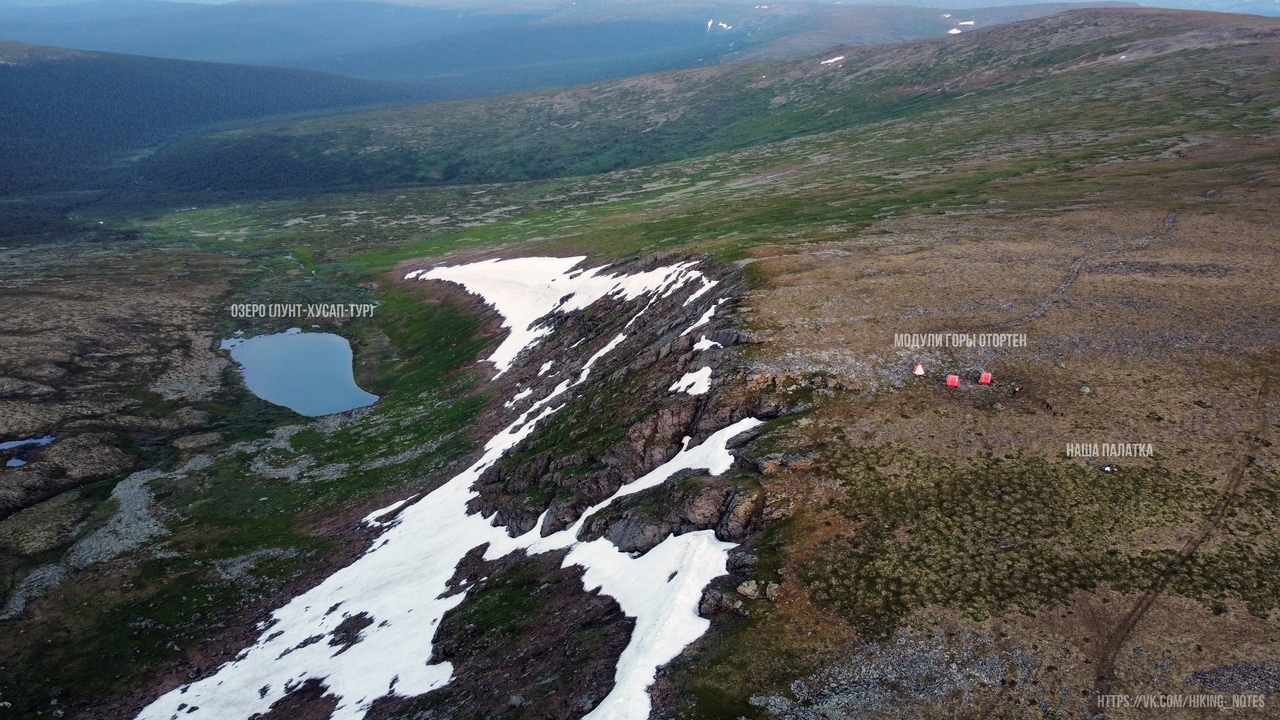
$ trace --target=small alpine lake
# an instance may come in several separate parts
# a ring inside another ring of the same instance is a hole
[[[378,397],[359,388],[355,382],[352,365],[353,353],[347,339],[332,333],[303,333],[297,327],[281,333],[223,340],[220,347],[230,351],[232,359],[239,365],[246,385],[250,391],[263,400],[292,409],[302,415],[312,417],[341,412],[374,404]]]

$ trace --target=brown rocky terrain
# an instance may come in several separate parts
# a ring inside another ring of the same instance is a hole
[[[1131,178],[1120,168],[1093,167],[1077,176],[1103,180],[1107,190],[1067,203],[1038,204],[1012,184],[965,213],[924,213],[879,221],[843,240],[755,247],[744,254],[758,285],[743,300],[747,326],[755,330],[754,367],[770,385],[798,394],[826,387],[828,375],[844,387],[774,433],[773,454],[760,459],[768,560],[754,569],[757,580],[779,580],[778,603],[767,605],[736,589],[727,593],[753,614],[748,624],[729,623],[725,641],[664,675],[672,709],[687,707],[688,673],[701,674],[704,691],[738,688],[752,676],[792,677],[797,662],[813,673],[785,692],[756,694],[752,706],[775,717],[1040,717],[1043,711],[1081,717],[1094,711],[1098,693],[1274,693],[1279,689],[1268,669],[1278,660],[1271,563],[1276,522],[1277,338],[1277,226],[1269,210],[1280,199],[1275,166],[1252,156],[1251,143],[1216,138],[1180,149]],[[895,334],[1025,332],[1026,348],[896,348]],[[1154,457],[1070,458],[1068,443],[1151,444]],[[1097,564],[1037,598],[1034,588],[1074,553]],[[961,657],[969,679],[934,685]],[[873,620],[887,612],[897,617],[888,640]],[[1106,717],[1146,717],[1140,708],[1111,708]],[[964,379],[958,390],[941,383],[950,372]],[[993,372],[997,385],[978,385],[979,371]],[[813,182],[802,170],[790,182]],[[710,673],[695,663],[722,663]]]
[[[8,602],[32,565],[88,533],[102,520],[98,497],[111,488],[100,483],[121,477],[126,471],[154,462],[167,440],[204,426],[209,416],[194,406],[223,388],[227,360],[216,355],[207,327],[219,309],[214,304],[245,271],[243,261],[207,252],[117,242],[88,246],[69,244],[21,245],[1,249],[0,299],[7,311],[0,321],[0,439],[12,440],[51,435],[56,439],[48,446],[20,448],[3,454],[26,462],[19,467],[0,467],[0,530],[6,545],[0,580]],[[86,494],[77,488],[96,487]]]

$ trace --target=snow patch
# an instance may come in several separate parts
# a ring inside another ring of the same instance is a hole
[[[8,450],[26,447],[30,446],[41,447],[49,445],[55,440],[55,435],[48,434],[41,437],[10,441],[0,442],[0,450]]]
[[[699,370],[687,373],[668,389],[673,392],[684,392],[690,395],[702,395],[710,390],[710,378],[712,370],[709,366],[705,366]]]
[[[701,273],[690,268],[696,263],[682,263],[627,275],[614,275],[605,272],[606,266],[572,271],[586,257],[536,257],[502,260],[496,259],[459,266],[443,266],[407,273],[405,279],[442,280],[462,285],[468,292],[481,296],[503,316],[502,326],[510,332],[488,359],[498,370],[495,378],[508,371],[521,351],[536,344],[552,330],[551,326],[538,321],[553,313],[567,313],[580,310],[607,296],[629,301],[646,294],[667,297],[688,283],[706,277]]]
[[[526,388],[520,391],[510,400],[504,403],[504,407],[511,410],[519,401],[532,394],[532,388]]]
[[[383,507],[364,517],[362,522],[376,528],[385,526],[393,523],[393,521],[383,521],[381,518],[391,515],[397,510],[415,498],[417,496],[413,496],[396,502],[389,506]]]
[[[624,613],[637,619],[631,640],[618,659],[613,690],[584,720],[637,720],[650,717],[651,703],[648,688],[654,683],[657,668],[668,663],[709,628],[710,622],[696,613],[704,587],[713,579],[727,573],[727,553],[735,545],[715,539],[714,530],[703,530],[669,538],[646,554],[633,559],[604,539],[577,545],[566,559],[566,563],[584,566],[583,587],[589,591],[596,588],[617,599]]]
[[[590,357],[584,365],[581,371],[577,384],[584,382],[588,376],[591,369],[598,360],[621,344],[626,339],[626,335],[618,334],[605,346]]]
[[[714,281],[709,279],[705,277],[701,277],[702,287],[689,296],[682,305],[687,306],[695,301],[718,284],[718,281]]]
[[[845,59],[845,56],[841,55],[842,56],[837,56],[821,62],[820,64],[825,65],[834,63]]]
[[[724,299],[720,299],[701,316],[695,323],[688,327],[685,331],[681,333],[681,337],[685,336],[697,328],[709,322],[714,315],[716,309],[720,304],[724,302]]]
[[[723,347],[720,343],[710,340],[703,334],[698,341],[693,346],[694,351],[702,351],[710,349],[714,347],[719,348]]]

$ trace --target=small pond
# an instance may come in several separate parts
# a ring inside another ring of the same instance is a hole
[[[240,366],[246,386],[259,398],[291,409],[305,416],[320,416],[344,411],[373,404],[379,398],[359,388],[355,383],[352,365],[353,355],[349,342],[339,335],[328,333],[304,333],[295,328],[283,333],[225,340],[220,344]]]
[[[27,464],[28,460],[22,449],[47,446],[55,440],[55,435],[46,435],[41,437],[0,442],[0,451],[8,451],[15,450],[19,451],[5,462],[5,467],[20,467]]]

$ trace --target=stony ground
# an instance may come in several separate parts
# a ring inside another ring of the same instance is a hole
[[[0,435],[9,440],[54,433],[56,440],[50,446],[6,452],[6,459],[25,460],[24,466],[0,468],[0,536],[5,548],[0,580],[9,603],[5,614],[18,612],[23,591],[39,584],[40,576],[20,586],[25,571],[89,534],[109,513],[99,506],[112,493],[111,480],[163,457],[168,443],[205,425],[210,416],[195,405],[208,402],[223,386],[227,361],[215,354],[209,328],[215,299],[228,293],[232,283],[245,274],[242,260],[190,249],[146,247],[117,241],[93,246],[51,244],[3,248],[0,291],[6,310],[0,329]]]

